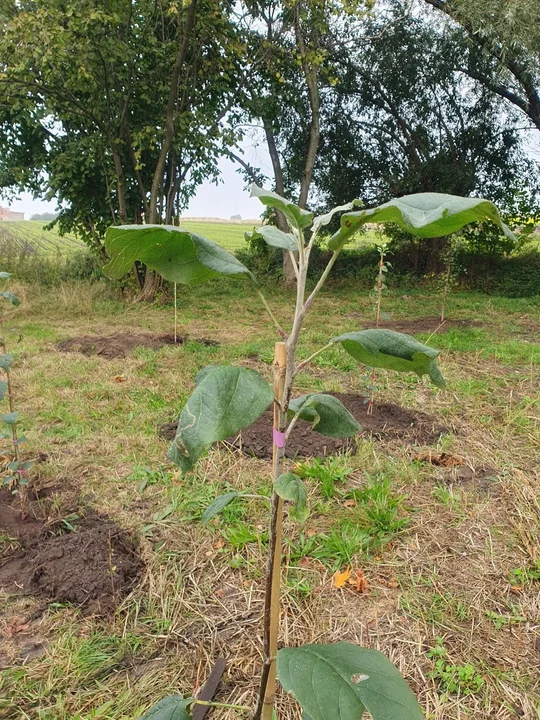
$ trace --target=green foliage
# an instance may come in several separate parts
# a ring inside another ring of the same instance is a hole
[[[294,473],[286,473],[279,476],[274,483],[274,489],[278,496],[285,500],[289,501],[293,504],[289,511],[289,516],[302,523],[306,521],[309,515],[309,510],[307,506],[307,495],[305,486],[301,479]]]
[[[289,233],[285,233],[273,226],[269,225],[265,225],[254,231],[251,235],[247,235],[245,239],[251,239],[256,237],[260,237],[270,246],[295,252],[298,251],[298,244],[293,235]]]
[[[537,559],[528,566],[523,568],[512,569],[509,574],[510,581],[514,584],[525,585],[540,581],[540,559]]]
[[[389,222],[395,223],[417,237],[427,238],[448,235],[473,222],[490,221],[496,224],[510,238],[514,237],[511,231],[502,221],[498,210],[494,204],[486,200],[474,198],[469,198],[437,193],[422,193],[405,196],[388,202],[376,208],[342,214],[340,228],[330,239],[328,245],[331,250],[340,249],[366,222],[377,223]]]
[[[429,675],[438,682],[443,692],[451,694],[469,695],[478,693],[482,688],[484,684],[484,679],[473,664],[468,663],[464,665],[454,665],[448,662],[448,656],[441,637],[436,640],[436,645],[427,653],[428,657],[434,660],[434,669]]]
[[[532,297],[540,295],[540,253],[534,250],[507,257],[474,253],[461,250],[457,252],[455,260],[457,277],[462,285],[471,290],[476,290],[488,294],[514,298],[527,297]]]
[[[239,496],[239,492],[233,491],[216,497],[212,503],[207,508],[204,512],[201,518],[202,523],[206,523],[216,515],[220,513],[226,506]]]
[[[220,275],[237,275],[253,278],[249,270],[244,266],[230,253],[208,239],[173,226],[148,225],[142,226],[128,226],[112,227],[107,230],[105,248],[111,260],[104,268],[104,273],[113,279],[120,279],[131,271],[135,261],[144,262],[147,267],[158,272],[165,280],[188,285],[198,285]]]
[[[311,461],[297,464],[295,470],[299,477],[303,479],[311,479],[315,480],[319,483],[323,496],[330,499],[335,496],[335,483],[345,483],[347,477],[352,473],[352,469],[347,465],[347,459],[341,456],[331,456],[323,459],[313,458]]]
[[[329,437],[348,437],[358,433],[362,427],[337,398],[323,394],[309,394],[291,400],[289,404],[289,413],[311,423],[314,431]]]
[[[374,720],[387,720],[398,716],[400,720],[422,720],[423,714],[413,694],[395,666],[378,651],[358,647],[352,644],[340,642],[332,645],[307,645],[294,648],[283,648],[278,651],[277,668],[278,677],[283,688],[297,698],[305,713],[312,720],[358,720],[367,709]]]
[[[191,469],[206,447],[215,442],[227,439],[256,420],[273,401],[273,392],[269,385],[257,372],[238,367],[213,367],[200,381],[181,413],[178,424],[177,434],[168,452],[169,459],[179,465],[184,472]]]
[[[376,329],[344,334],[333,339],[332,342],[340,342],[346,351],[358,361],[370,367],[389,369],[402,372],[414,372],[420,377],[424,374],[428,374],[433,383],[440,387],[444,387],[445,383],[436,363],[435,359],[440,352],[419,342],[407,335],[390,330],[380,329]]]
[[[409,525],[409,519],[403,516],[402,512],[405,496],[395,493],[390,479],[383,477],[375,477],[364,487],[360,490],[353,490],[350,494],[356,501],[358,505],[357,514],[357,524],[366,530],[374,540],[374,544],[380,544],[388,541]]]
[[[276,193],[260,187],[252,183],[251,190],[251,197],[257,197],[263,205],[279,210],[283,213],[292,227],[299,229],[309,227],[313,221],[313,213],[299,207]]]
[[[168,696],[160,701],[139,719],[142,720],[189,720],[192,716],[189,709],[193,702],[193,698],[184,699],[181,695],[176,696]]]

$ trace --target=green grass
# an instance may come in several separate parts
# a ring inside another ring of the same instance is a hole
[[[217,243],[228,250],[234,250],[245,247],[245,242],[244,233],[253,231],[254,225],[249,223],[205,222],[182,220],[181,226],[187,230],[204,236]]]
[[[22,665],[16,660],[0,674],[0,718],[8,720],[136,720],[158,698],[170,693],[191,694],[209,673],[213,659],[224,653],[228,662],[228,679],[218,699],[251,703],[260,673],[260,618],[268,518],[268,501],[256,497],[238,498],[205,525],[200,517],[216,497],[230,491],[269,496],[270,462],[245,456],[223,443],[205,454],[192,472],[184,477],[166,459],[167,443],[157,437],[158,425],[175,420],[194,386],[194,375],[207,364],[241,364],[256,369],[271,382],[274,333],[250,287],[238,282],[221,280],[179,293],[179,331],[192,339],[183,345],[140,350],[113,360],[58,352],[52,343],[75,335],[147,331],[164,334],[172,328],[172,306],[124,303],[98,285],[64,285],[52,293],[26,285],[25,300],[12,322],[23,334],[8,333],[21,420],[30,453],[46,452],[48,460],[35,466],[35,473],[47,491],[42,500],[57,528],[87,508],[113,519],[136,536],[145,562],[144,579],[113,616],[84,618],[75,607],[44,607],[42,598],[0,598],[0,627],[11,628],[17,618],[37,617],[26,635],[5,639],[8,655],[38,635],[46,645],[46,653]],[[377,400],[428,413],[447,428],[442,440],[430,448],[366,438],[359,440],[356,455],[287,461],[287,471],[300,464],[312,514],[302,526],[285,517],[282,641],[293,644],[342,640],[375,644],[400,666],[433,720],[511,720],[508,702],[532,719],[539,700],[536,645],[539,571],[535,550],[540,532],[538,452],[540,433],[536,328],[540,317],[540,300],[514,300],[461,293],[449,296],[448,317],[484,323],[434,336],[429,344],[441,348],[440,364],[449,386],[442,392],[416,377],[379,372]],[[301,357],[307,357],[331,336],[368,326],[373,319],[372,300],[350,283],[323,291],[303,333]],[[297,377],[301,393],[314,388],[360,392],[365,371],[336,347]],[[435,466],[418,456],[431,450],[463,457],[472,468],[495,467],[499,479],[489,483],[460,483],[447,468]],[[418,288],[405,299],[395,291],[384,300],[398,319],[436,314],[440,297]],[[280,322],[288,328],[294,292],[274,285],[264,289]],[[331,581],[334,570],[363,571],[369,589],[360,595],[351,584],[337,590]],[[301,719],[292,701],[280,695],[280,720]],[[0,555],[16,550],[16,540],[6,531],[0,538]],[[201,336],[220,342],[212,348],[195,341]],[[237,720],[238,714],[225,711],[218,720]]]

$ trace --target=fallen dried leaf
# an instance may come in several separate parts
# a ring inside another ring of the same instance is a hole
[[[213,546],[214,549],[220,549],[224,547],[225,545],[225,541],[221,538],[214,543]]]
[[[123,375],[118,375],[114,377],[114,382],[119,383],[121,383],[125,381],[125,376]]]
[[[356,503],[355,500],[351,499],[347,500],[343,503],[344,507],[355,507]]]
[[[368,584],[363,574],[362,570],[357,569],[354,576],[350,577],[347,582],[352,585],[358,593],[362,593],[366,592],[369,588]]]
[[[348,569],[343,572],[336,571],[333,577],[333,585],[337,588],[341,588],[345,586],[349,579],[351,575],[351,571],[352,570]]]

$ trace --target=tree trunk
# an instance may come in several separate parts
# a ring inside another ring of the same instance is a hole
[[[439,274],[445,270],[446,264],[444,258],[444,252],[448,244],[448,237],[446,236],[433,238],[426,241],[428,249],[425,270],[425,274]]]
[[[158,291],[162,288],[163,282],[161,276],[156,272],[146,268],[146,271],[143,286],[137,298],[136,302],[153,302]]]

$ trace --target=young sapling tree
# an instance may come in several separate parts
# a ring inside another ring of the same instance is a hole
[[[379,329],[379,325],[382,315],[382,299],[383,293],[387,288],[385,277],[391,267],[391,263],[386,258],[388,251],[388,242],[382,241],[377,247],[379,257],[377,277],[375,285],[372,291],[375,298],[374,310],[375,308],[375,327]],[[367,413],[372,415],[374,403],[374,398],[376,387],[376,373],[374,368],[371,368],[370,380],[370,384],[369,388],[370,392]]]
[[[6,379],[0,380],[0,402],[7,398],[9,412],[3,413],[0,418],[4,426],[8,428],[8,432],[2,432],[1,436],[4,440],[9,439],[11,443],[11,451],[12,459],[8,464],[8,474],[1,479],[0,485],[6,486],[19,496],[23,518],[25,513],[25,490],[27,482],[27,471],[32,465],[31,461],[23,461],[21,453],[21,445],[27,440],[23,435],[19,435],[17,426],[19,414],[16,407],[11,371],[13,356],[7,351],[5,322],[6,318],[6,310],[19,306],[20,300],[12,291],[4,290],[0,292],[0,298],[3,307],[0,307],[0,367]],[[8,272],[0,272],[0,281],[8,281],[11,276]]]
[[[507,233],[496,208],[490,201],[432,193],[407,196],[372,209],[353,210],[360,204],[357,200],[317,217],[276,194],[253,185],[252,194],[266,206],[282,212],[289,224],[289,233],[267,225],[257,231],[268,244],[291,252],[296,279],[296,300],[287,331],[279,324],[253,274],[233,256],[207,239],[174,226],[131,226],[110,228],[105,243],[111,260],[104,270],[112,277],[121,278],[137,259],[175,283],[198,284],[219,275],[249,279],[275,327],[279,340],[275,345],[273,388],[255,371],[240,367],[209,366],[200,371],[195,380],[196,387],[180,414],[176,436],[167,455],[184,472],[191,471],[206,448],[243,430],[273,404],[273,489],[271,499],[269,543],[266,572],[263,641],[264,660],[257,703],[254,708],[239,708],[251,713],[254,720],[275,720],[276,679],[284,690],[293,694],[303,709],[304,720],[359,720],[366,711],[376,720],[420,720],[424,716],[414,696],[396,668],[379,652],[344,642],[329,645],[317,644],[278,649],[283,514],[285,501],[291,503],[289,512],[301,522],[307,518],[306,489],[300,477],[284,468],[285,447],[298,418],[311,422],[313,430],[327,436],[351,437],[361,429],[359,423],[334,396],[319,392],[294,397],[294,383],[298,372],[326,350],[338,344],[364,366],[428,375],[435,385],[445,385],[436,362],[438,352],[407,335],[379,328],[340,334],[300,363],[296,356],[303,324],[344,245],[367,222],[395,222],[420,237],[435,237],[455,231],[471,221],[491,220]],[[339,230],[327,241],[333,255],[310,293],[307,288],[307,275],[311,252],[321,229],[329,223],[337,211],[342,213]],[[187,720],[200,700],[169,695],[143,716],[148,720]],[[207,521],[240,493],[230,492],[215,499],[202,518]],[[234,707],[222,704],[203,702],[216,707]]]

